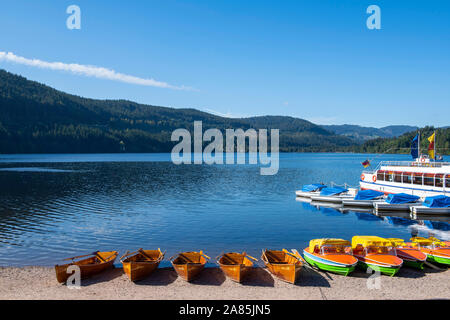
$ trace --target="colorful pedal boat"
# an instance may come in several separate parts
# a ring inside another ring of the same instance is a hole
[[[92,253],[85,255],[64,259],[63,261],[72,260],[72,262],[67,264],[59,265],[55,265],[56,278],[59,283],[65,283],[69,277],[73,272],[67,273],[67,270],[70,266],[75,265],[79,267],[80,271],[80,278],[83,279],[87,278],[102,272],[108,269],[113,267],[114,262],[119,252],[115,251],[103,252],[97,251]],[[74,261],[81,258],[85,258],[80,260]]]
[[[128,253],[130,252],[125,253],[120,259],[123,265],[123,269],[125,273],[131,281],[137,281],[147,277],[156,269],[157,269],[165,254],[160,249],[156,250],[144,250],[141,248],[134,252]]]
[[[201,251],[197,252],[182,252],[175,256],[170,258],[172,265],[179,276],[188,282],[196,278],[201,271],[203,270],[205,265],[210,258]]]
[[[406,244],[403,239],[395,238],[387,238],[387,240],[391,241],[393,247],[395,247],[397,256],[403,260],[403,265],[406,266],[423,270],[424,269],[423,265],[427,258],[426,254],[425,254],[416,248],[411,245]]]
[[[304,258],[309,264],[322,270],[331,272],[346,276],[350,273],[353,272],[359,260],[351,254],[351,245],[350,241],[339,239],[315,239],[310,241],[309,247],[305,248],[303,251]]]
[[[253,262],[258,260],[248,255],[244,252],[243,253],[229,252],[230,253],[225,253],[220,256],[216,258],[218,264],[227,277],[236,282],[241,283],[253,268]]]
[[[352,239],[352,244],[353,254],[358,260],[358,266],[366,271],[367,267],[386,275],[393,276],[399,271],[403,263],[402,259],[396,256],[395,250],[392,246],[392,242],[381,237],[371,236],[354,236]]]
[[[446,265],[450,265],[450,246],[446,245],[446,243],[439,240],[435,238],[431,238],[413,237],[411,239],[412,243],[408,243],[422,252],[426,254],[428,262],[436,263]]]
[[[303,259],[289,252],[285,249],[281,250],[272,250],[264,249],[261,258],[268,269],[271,273],[281,280],[289,283],[294,284],[298,279],[301,270],[303,266]]]

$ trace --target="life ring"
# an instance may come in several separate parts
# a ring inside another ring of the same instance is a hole
[[[421,158],[420,160],[423,164],[425,162],[425,158]]]
[[[362,173],[360,179],[361,177],[361,181],[364,181],[365,177],[364,173],[363,175]]]
[[[373,182],[376,182],[377,180],[377,179],[376,175],[373,175],[372,178]]]

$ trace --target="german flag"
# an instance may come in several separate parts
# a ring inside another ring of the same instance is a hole
[[[362,162],[362,165],[365,167],[363,168],[368,168],[366,167],[370,166],[370,161],[368,160],[364,160],[366,161]]]

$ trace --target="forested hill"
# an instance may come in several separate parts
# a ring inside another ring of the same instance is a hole
[[[369,127],[365,127],[357,125],[343,124],[345,125],[322,125],[323,128],[336,134],[343,135],[353,139],[357,142],[361,143],[370,140],[378,138],[392,138],[397,137],[405,133],[414,131],[419,128],[414,126],[400,125],[393,125],[380,128]]]
[[[410,153],[411,142],[417,133],[417,131],[406,133],[399,137],[395,138],[385,139],[381,138],[370,140],[359,146],[354,148],[354,151],[358,152],[377,153],[383,153],[387,152],[392,153]],[[427,153],[429,142],[427,138],[431,136],[436,131],[436,153],[443,155],[450,155],[450,127],[440,128],[426,127],[421,129],[420,130],[420,145],[421,153]]]
[[[350,138],[338,135],[308,121],[292,117],[276,116],[268,116],[237,119],[221,117],[193,109],[177,109],[140,104],[123,100],[94,100],[71,95],[5,71],[0,69],[0,153],[94,153],[117,152],[170,152],[175,143],[170,141],[171,132],[178,128],[185,128],[192,131],[194,120],[203,120],[203,130],[210,128],[226,129],[273,128],[280,129],[280,151],[336,151],[352,147],[354,143]]]

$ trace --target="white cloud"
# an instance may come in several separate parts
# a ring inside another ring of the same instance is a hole
[[[163,82],[151,79],[142,78],[117,72],[113,70],[97,66],[76,64],[75,63],[49,62],[36,59],[29,59],[24,57],[18,56],[11,52],[6,52],[0,51],[0,61],[11,62],[45,69],[66,71],[74,74],[105,79],[139,85],[180,90],[193,90],[192,88],[183,86],[176,86]]]

